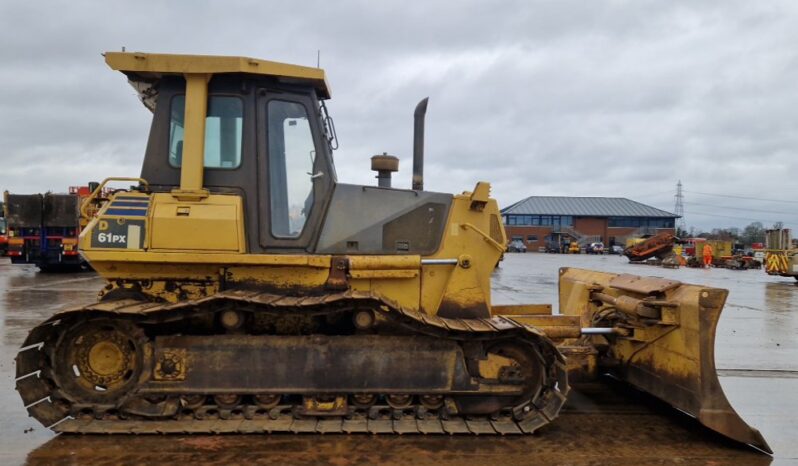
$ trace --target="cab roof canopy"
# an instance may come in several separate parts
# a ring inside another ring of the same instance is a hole
[[[245,57],[223,56],[165,54],[157,54],[137,52],[106,52],[103,57],[110,68],[124,73],[139,93],[146,106],[154,109],[154,101],[148,102],[150,96],[152,83],[164,76],[170,75],[239,73],[275,77],[279,82],[307,84],[313,86],[321,99],[330,99],[330,91],[323,69],[288,64]]]

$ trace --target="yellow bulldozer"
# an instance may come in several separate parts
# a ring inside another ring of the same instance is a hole
[[[727,437],[769,452],[765,439],[737,415],[722,392],[714,365],[715,329],[728,291],[666,280],[564,268],[559,271],[559,314],[544,304],[498,306],[491,303],[490,277],[508,242],[489,183],[479,182],[473,190],[454,195],[423,190],[425,98],[416,106],[412,189],[392,188],[390,178],[397,162],[386,155],[371,160],[380,180],[378,187],[337,183],[332,154],[338,143],[325,103],[331,93],[323,70],[248,58],[113,52],[104,54],[108,66],[125,74],[153,118],[140,178],[108,178],[83,205],[87,209],[110,181],[132,182],[130,189],[115,191],[83,231],[79,243],[81,253],[107,282],[96,302],[61,311],[31,330],[17,357],[17,389],[30,415],[54,431],[70,433],[344,432],[397,433],[529,434],[554,421],[568,396],[570,383],[611,375],[661,399]]]

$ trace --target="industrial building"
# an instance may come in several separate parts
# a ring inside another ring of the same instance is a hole
[[[582,246],[592,242],[602,242],[608,247],[616,244],[623,246],[627,238],[647,234],[654,234],[664,231],[674,231],[676,219],[678,215],[624,198],[530,196],[503,209],[502,214],[509,240],[522,240],[529,251],[559,250],[561,246],[575,240]]]

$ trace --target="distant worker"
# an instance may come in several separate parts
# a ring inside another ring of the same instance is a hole
[[[705,267],[710,267],[712,263],[713,250],[711,246],[709,244],[705,244],[703,247],[703,262]]]

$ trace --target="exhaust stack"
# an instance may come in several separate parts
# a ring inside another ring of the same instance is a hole
[[[413,167],[412,190],[423,190],[423,176],[424,154],[424,138],[425,116],[429,97],[426,97],[417,104],[414,114],[414,133],[413,156]]]

